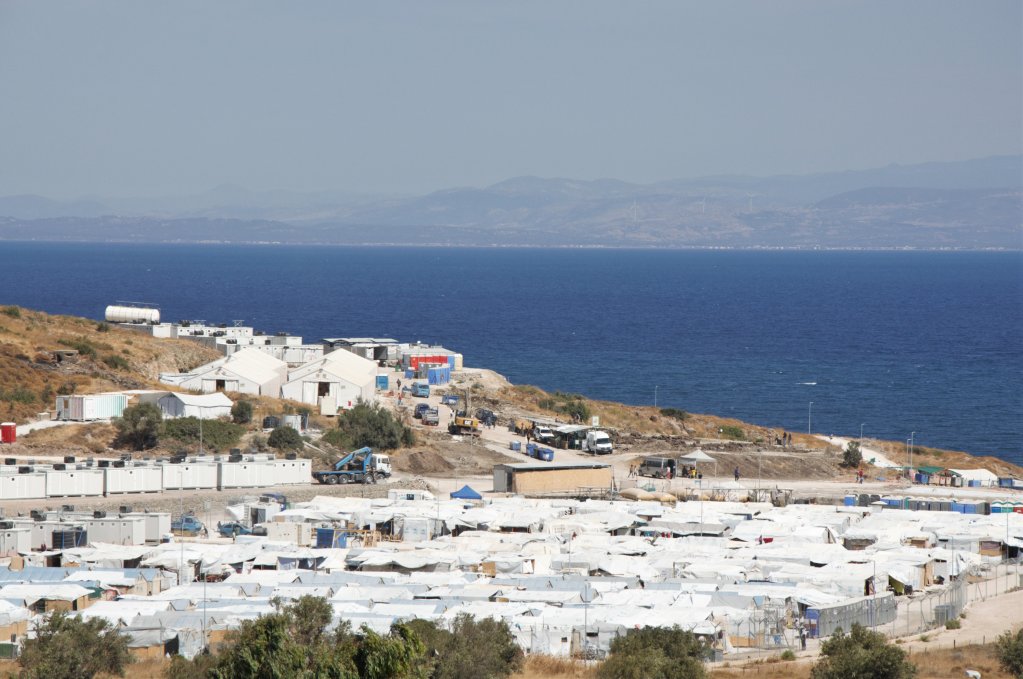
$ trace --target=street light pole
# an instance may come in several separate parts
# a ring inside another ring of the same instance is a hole
[[[863,434],[864,423],[861,423],[860,428],[860,433],[859,438],[862,442]]]
[[[910,473],[912,476],[913,470],[913,452],[914,445],[915,431],[911,433],[909,455],[909,459]]]
[[[658,392],[659,386],[655,384],[654,399],[654,406],[656,409],[658,400],[657,395],[658,397]]]
[[[813,402],[811,401],[808,408],[808,435],[812,434],[812,410]]]

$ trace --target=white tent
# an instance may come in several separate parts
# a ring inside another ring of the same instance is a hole
[[[692,464],[706,462],[714,462],[714,476],[717,477],[717,460],[707,454],[701,449],[698,449],[693,452],[679,458],[678,457],[679,462],[686,464]]]
[[[158,404],[165,418],[194,417],[204,419],[214,419],[225,416],[229,416],[233,403],[225,394],[219,393],[199,395],[176,393],[170,393],[159,399]]]

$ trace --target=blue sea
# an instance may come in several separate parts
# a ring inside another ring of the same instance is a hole
[[[335,336],[383,336],[439,343],[464,354],[467,365],[493,368],[513,381],[610,400],[717,414],[796,431],[859,435],[904,441],[914,432],[919,444],[995,455],[1020,464],[1023,438],[1023,257],[1020,253],[912,252],[801,252],[383,248],[282,246],[0,243],[0,303],[101,319],[105,306],[121,299],[159,304],[164,320],[203,319],[212,323],[240,319],[266,332],[287,331],[312,341]]]

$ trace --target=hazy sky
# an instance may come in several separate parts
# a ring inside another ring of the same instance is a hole
[[[466,0],[261,2],[257,1],[53,2],[0,0],[0,195],[30,192],[58,197],[156,195],[203,191],[224,182],[263,189],[423,192],[451,186],[484,185],[522,174],[583,178],[613,177],[640,182],[722,173],[802,173],[1022,152],[1023,137],[1023,4],[1018,0],[982,2],[904,1],[648,1]]]

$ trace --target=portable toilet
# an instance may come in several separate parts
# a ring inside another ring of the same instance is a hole
[[[389,386],[389,379],[387,375],[376,375],[376,386],[377,390],[384,391],[388,390]]]

